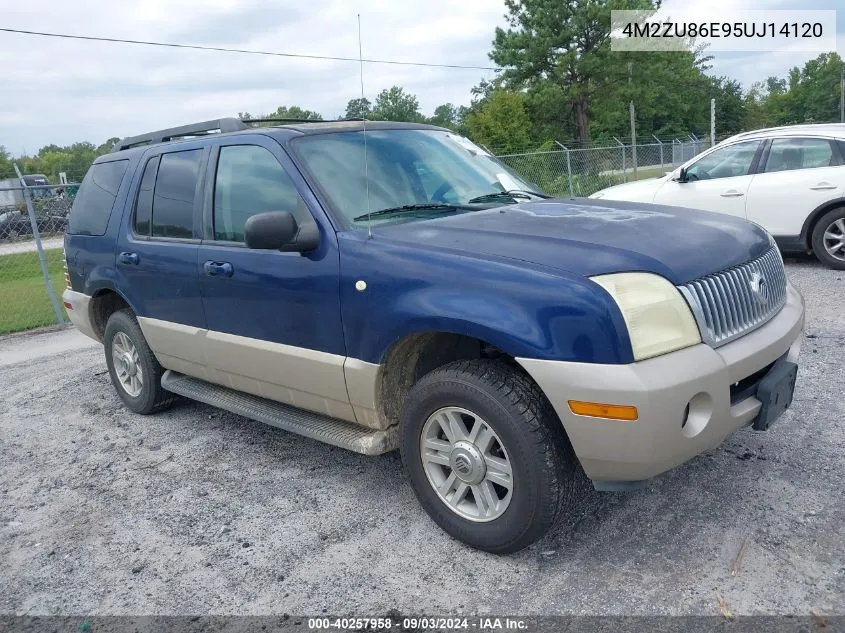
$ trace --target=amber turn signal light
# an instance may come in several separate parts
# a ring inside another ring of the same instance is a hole
[[[635,421],[639,418],[637,408],[633,406],[608,404],[569,400],[568,405],[573,414],[592,417],[630,421]]]

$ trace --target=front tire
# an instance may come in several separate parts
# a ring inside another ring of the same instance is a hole
[[[104,346],[107,365],[112,382],[118,394],[129,409],[137,413],[145,415],[163,410],[169,406],[176,400],[176,396],[161,388],[161,377],[164,371],[153,354],[147,343],[132,311],[125,309],[114,312],[109,318],[104,332]]]
[[[542,537],[571,505],[575,490],[576,461],[559,420],[539,388],[523,373],[499,361],[487,360],[455,361],[426,375],[413,386],[406,399],[400,427],[402,460],[415,493],[424,509],[441,528],[453,537],[475,548],[501,554],[519,551]]]
[[[820,218],[814,228],[811,239],[813,252],[820,261],[829,267],[838,270],[845,270],[845,206],[830,211]]]

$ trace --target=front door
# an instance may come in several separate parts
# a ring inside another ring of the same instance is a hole
[[[139,181],[134,184],[135,198],[131,214],[125,214],[117,247],[116,286],[122,289],[137,314],[139,324],[152,350],[165,368],[204,377],[204,362],[199,341],[204,333],[205,323],[197,269],[197,259],[202,227],[201,208],[202,177],[209,150],[193,144],[184,144],[176,151],[147,154]]]
[[[347,394],[343,370],[345,351],[340,314],[339,285],[339,261],[335,234],[298,172],[277,142],[258,134],[222,140],[214,147],[207,172],[211,185],[206,193],[204,239],[199,248],[199,276],[208,329],[205,346],[206,359],[214,381],[247,392],[344,419],[355,420]],[[247,249],[244,243],[244,224],[251,215],[271,211],[290,211],[298,223],[318,223],[322,240],[316,251],[306,254]]]
[[[735,143],[718,149],[705,155],[687,167],[687,181],[667,180],[656,193],[654,203],[687,207],[737,216],[742,218],[746,218],[746,195],[752,179],[752,170],[761,144],[758,140]]]

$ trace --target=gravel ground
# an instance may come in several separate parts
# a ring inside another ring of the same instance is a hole
[[[0,256],[17,253],[30,252],[34,252],[38,249],[34,240],[28,241],[14,242],[4,243],[0,243]],[[42,239],[42,248],[46,250],[63,247],[64,241],[63,237]]]
[[[112,389],[100,346],[83,344],[68,331],[0,339],[0,409],[0,614],[321,614],[383,615],[392,608],[402,613],[535,614],[719,614],[719,598],[734,614],[845,614],[845,533],[842,353],[845,331],[842,303],[845,273],[827,270],[813,261],[789,262],[788,274],[805,295],[808,307],[807,331],[794,406],[768,433],[740,430],[719,447],[632,493],[597,493],[586,487],[569,535],[563,529],[527,551],[503,558],[475,551],[447,538],[423,513],[404,478],[397,453],[371,459],[337,449],[195,403],[184,403],[158,416],[142,417],[126,412]],[[746,545],[737,576],[730,570],[744,541]]]

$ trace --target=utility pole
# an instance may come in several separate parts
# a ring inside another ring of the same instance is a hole
[[[629,106],[629,108],[631,135],[632,157],[633,169],[633,177],[636,182],[637,179],[637,157],[636,134],[635,109],[634,102],[632,99]],[[629,76],[628,78],[629,88],[632,81],[632,71],[633,63],[629,62],[628,66]]]
[[[710,113],[711,147],[715,146],[715,98],[711,98],[710,109]]]
[[[845,123],[845,66],[843,66],[842,71],[840,85],[840,121]]]

